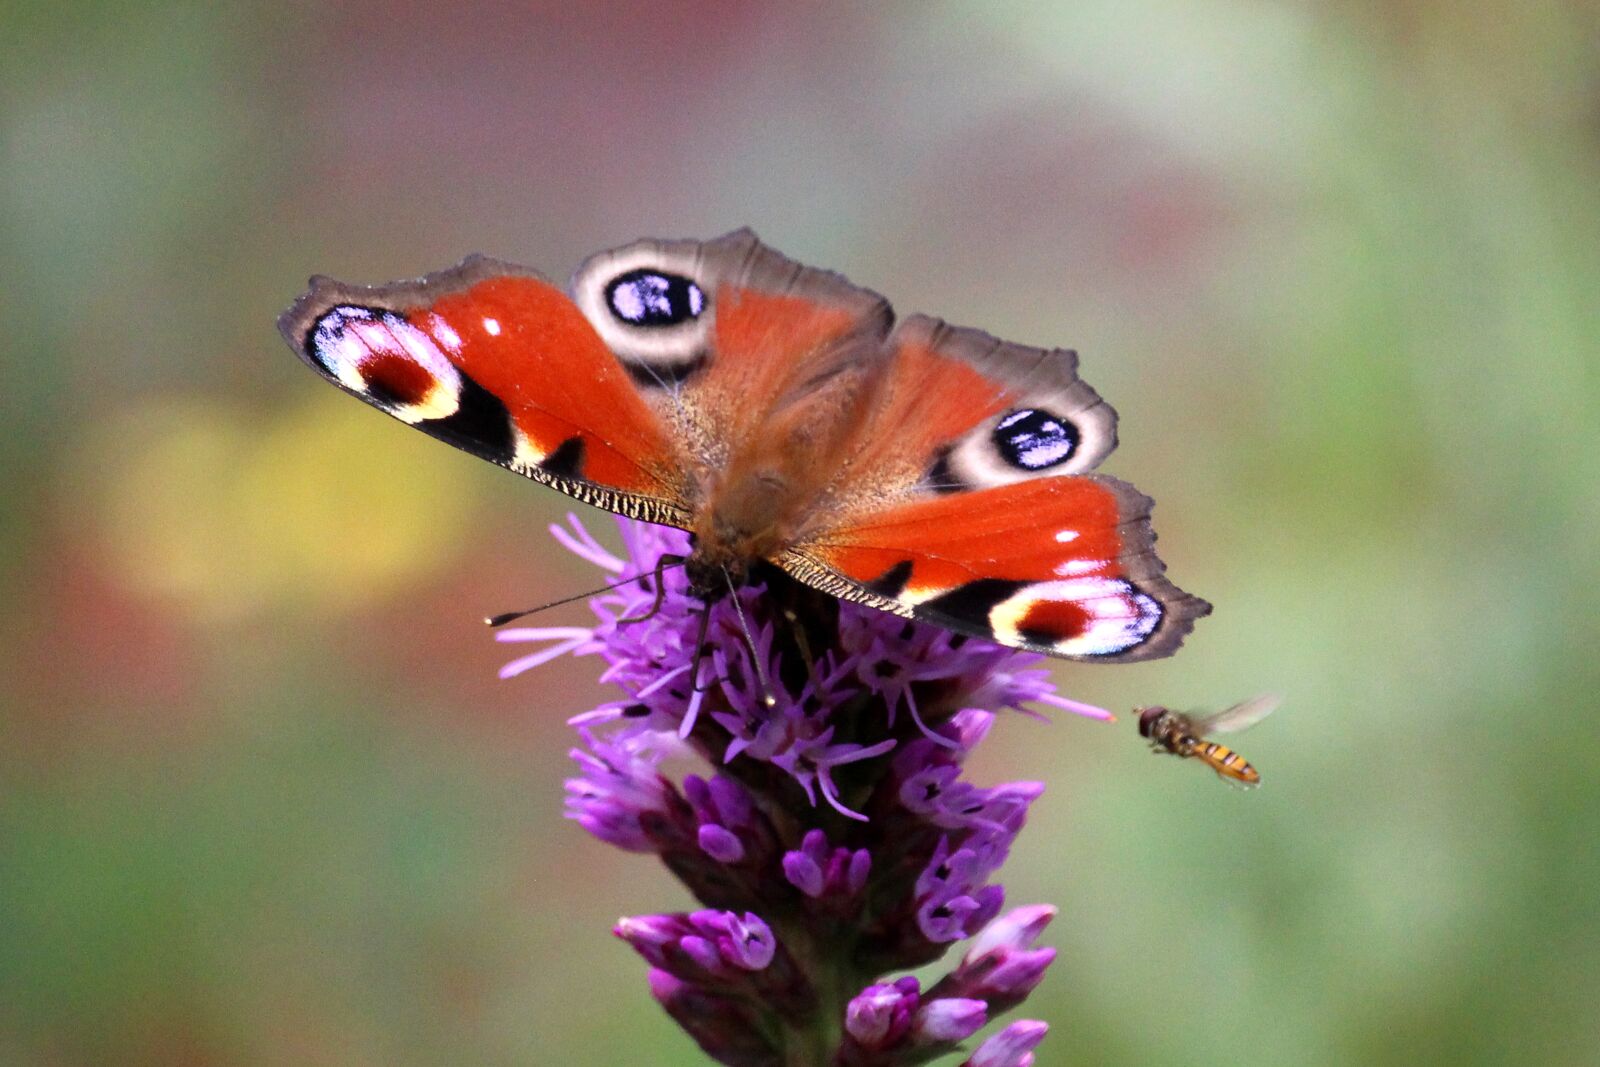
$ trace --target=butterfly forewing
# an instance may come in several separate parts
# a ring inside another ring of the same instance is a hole
[[[1210,606],[1167,582],[1150,544],[1147,499],[1121,482],[1101,476],[1043,478],[960,494],[925,497],[863,518],[801,547],[797,576],[841,596],[859,592],[859,599],[947,628],[1062,657],[1094,660],[1150,658],[1168,654]],[[852,588],[839,593],[840,580]],[[805,573],[808,561],[819,571]]]
[[[723,548],[723,556],[761,555],[805,525],[809,515],[828,509],[820,491],[848,464],[883,358],[891,317],[887,301],[834,273],[804,266],[761,244],[752,232],[743,229],[709,242],[643,241],[589,258],[573,276],[572,293],[676,439],[696,501],[696,520],[689,527],[703,536],[708,554]]]
[[[952,629],[1059,656],[1096,660],[1153,658],[1169,653],[1210,606],[1167,583],[1152,548],[1148,499],[1116,480],[1088,475],[1116,445],[1116,413],[1078,376],[1075,352],[1027,347],[916,314],[902,322],[890,335],[884,373],[862,431],[861,446],[839,475],[837,493],[812,521],[831,524],[801,537],[789,564],[796,575],[822,589]]]
[[[775,412],[804,399],[840,370],[880,360],[890,321],[889,305],[881,296],[853,285],[836,273],[804,266],[765,246],[747,229],[708,242],[647,240],[592,256],[573,274],[572,296],[663,417],[678,426],[692,459],[720,467],[743,446],[770,436]]]
[[[280,329],[306,362],[327,379],[387,413],[449,443],[600,506],[658,522],[686,521],[681,462],[658,417],[591,325],[562,292],[529,270],[475,256],[457,267],[416,281],[377,287],[348,286],[322,277],[280,320]]]

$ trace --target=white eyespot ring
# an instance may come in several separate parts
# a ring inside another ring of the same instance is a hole
[[[696,366],[706,352],[714,317],[714,298],[703,277],[692,243],[645,242],[589,258],[574,274],[570,287],[573,299],[607,345],[623,361],[673,379]]]
[[[1066,395],[1032,395],[1019,398],[1012,407],[968,431],[949,452],[946,463],[949,474],[968,488],[985,488],[1007,485],[1042,476],[1081,474],[1093,469],[1115,446],[1114,423],[1109,407],[1095,397],[1092,405],[1072,411]]]

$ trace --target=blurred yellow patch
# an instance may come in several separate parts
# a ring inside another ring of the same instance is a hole
[[[88,505],[104,530],[109,569],[141,592],[173,600],[199,618],[222,619],[273,609],[328,612],[357,608],[436,572],[457,551],[473,495],[461,476],[461,457],[422,436],[408,433],[342,397],[327,394],[267,417],[204,400],[161,400],[98,433],[79,459],[82,475],[73,482],[95,491]]]

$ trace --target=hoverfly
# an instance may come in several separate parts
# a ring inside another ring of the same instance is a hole
[[[1137,709],[1139,734],[1150,740],[1153,749],[1183,758],[1198,758],[1222,777],[1248,787],[1260,783],[1260,775],[1241,754],[1206,738],[1210,734],[1242,731],[1260,721],[1278,707],[1281,698],[1271,694],[1264,694],[1209,715],[1190,715],[1155,706]]]

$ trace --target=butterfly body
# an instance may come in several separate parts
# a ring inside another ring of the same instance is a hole
[[[691,531],[695,547],[685,565],[693,591],[709,601],[742,583],[757,562],[770,562],[820,591],[965,633],[1068,658],[1124,661],[1169,654],[1209,606],[1168,583],[1152,547],[1147,497],[1092,470],[1115,445],[1115,412],[1077,377],[1075,353],[1019,346],[917,314],[896,322],[886,300],[829,272],[801,266],[741,230],[710,242],[644,241],[592,257],[578,268],[565,292],[524,268],[479,257],[414,282],[365,288],[318,278],[279,322],[286,339],[314,370],[349,393],[436,437],[602,508]]]
[[[697,473],[691,503],[695,548],[688,565],[692,586],[704,587],[694,579],[697,573],[726,573],[741,581],[753,560],[775,558],[808,536],[808,519],[824,510],[829,471],[841,462],[846,445],[841,430],[852,424],[866,400],[860,381],[836,381],[819,395],[804,396],[793,403],[769,412],[762,431],[727,451],[717,466],[703,466]]]

